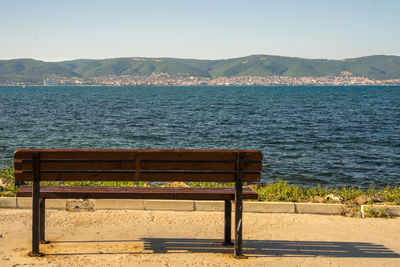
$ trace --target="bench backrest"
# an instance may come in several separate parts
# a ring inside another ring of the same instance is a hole
[[[155,150],[145,149],[141,150],[135,149],[69,149],[19,149],[14,152],[15,182],[31,181],[34,172],[39,173],[41,181],[194,181],[235,182],[239,164],[243,166],[242,173],[242,182],[258,182],[260,178],[260,173],[262,166],[262,153],[257,150]]]

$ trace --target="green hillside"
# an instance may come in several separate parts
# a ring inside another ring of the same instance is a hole
[[[0,60],[0,81],[12,80],[15,81],[27,81],[36,82],[41,81],[46,78],[76,77],[80,78],[82,76],[68,68],[63,67],[57,63],[53,63],[45,62],[37,60],[29,59],[14,59],[12,60]]]
[[[400,56],[386,56],[380,55],[340,60],[310,59],[264,55],[253,55],[247,57],[219,60],[207,60],[164,58],[121,58],[98,60],[82,59],[52,63],[29,59],[0,60],[0,81],[12,80],[37,82],[47,78],[78,78],[89,79],[100,76],[109,75],[149,75],[153,73],[167,73],[175,75],[216,78],[223,76],[273,76],[271,75],[298,77],[307,76],[340,76],[344,71],[355,76],[363,76],[375,79],[381,79],[400,78]]]

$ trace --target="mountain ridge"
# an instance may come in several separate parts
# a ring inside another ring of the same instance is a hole
[[[346,75],[367,77],[373,79],[400,79],[400,56],[384,55],[375,55],[337,60],[333,59],[311,59],[296,57],[288,57],[272,55],[257,54],[243,57],[216,60],[198,59],[187,59],[164,57],[155,58],[139,57],[131,57],[100,59],[79,59],[56,62],[48,62],[26,58],[20,59],[0,60],[0,81],[24,81],[37,82],[47,78],[70,78],[91,79],[102,76],[109,75],[119,76],[124,75],[139,75],[146,76],[155,73],[167,73],[171,75],[201,77],[210,78],[242,76],[274,76],[307,77],[341,76]]]

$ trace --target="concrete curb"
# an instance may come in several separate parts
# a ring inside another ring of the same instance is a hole
[[[290,202],[262,202],[248,201],[244,201],[244,205],[243,210],[244,212],[267,213],[295,213],[295,208],[294,203]],[[194,201],[195,207],[194,211],[224,211],[224,201]],[[234,211],[236,206],[232,202],[232,210]]]
[[[376,204],[378,205],[362,205],[361,208],[361,217],[364,218],[369,217],[368,215],[369,211],[377,212],[381,212],[385,214],[387,214],[394,217],[399,217],[400,215],[400,206],[398,205],[382,205]]]
[[[17,198],[15,197],[0,197],[0,208],[17,208]]]
[[[294,203],[295,207],[295,213],[304,214],[315,214],[334,215],[338,215],[345,209],[346,205],[344,204],[333,204],[313,203]]]
[[[92,201],[94,201],[95,205],[95,209],[102,210],[118,210],[122,209],[131,210],[158,210],[181,211],[224,211],[224,201],[167,200],[129,199],[97,199]],[[339,215],[345,209],[346,205],[344,204],[305,203],[283,202],[266,202],[244,201],[244,212],[263,213],[281,213],[306,214]],[[0,208],[25,209],[32,209],[32,198],[0,197]],[[394,216],[400,216],[400,205],[361,205],[362,218],[369,209],[373,209],[375,211],[384,210]],[[45,208],[52,209],[65,210],[67,199],[47,199]],[[234,211],[235,206],[233,203],[232,207]]]
[[[243,208],[244,212],[269,213],[295,213],[295,204],[291,202],[244,202],[244,206]]]

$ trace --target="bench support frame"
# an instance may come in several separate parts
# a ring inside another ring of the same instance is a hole
[[[242,191],[243,179],[245,162],[245,158],[246,152],[239,152],[237,158],[236,182],[235,183],[235,232],[234,253],[234,257],[239,259],[248,258],[243,255],[242,247],[242,230],[243,222],[242,224],[243,206],[243,196]]]
[[[232,244],[231,231],[231,224],[232,204],[231,200],[225,200],[224,219],[224,242],[221,244],[225,246],[230,246],[234,245],[234,258],[241,259],[248,258],[243,253],[243,249],[242,230],[243,224],[242,220],[243,216],[243,182],[245,162],[246,152],[238,152],[236,165],[235,194],[235,229],[234,227],[235,240]],[[36,257],[44,255],[39,252],[39,243],[46,244],[51,243],[45,240],[45,198],[40,198],[40,154],[37,150],[32,153],[32,250],[28,255]]]
[[[40,156],[39,152],[32,152],[32,251],[28,254],[31,256],[43,256],[39,251],[40,231],[40,213],[41,208],[40,201]],[[43,204],[44,206],[44,201]]]
[[[49,244],[50,242],[45,240],[45,205],[46,199],[44,198],[40,198],[40,234],[40,244]]]
[[[224,226],[224,241],[223,245],[226,246],[233,246],[233,244],[231,238],[231,223],[232,205],[231,200],[225,200],[225,207],[224,211],[225,215]]]

